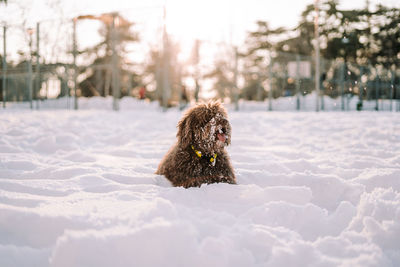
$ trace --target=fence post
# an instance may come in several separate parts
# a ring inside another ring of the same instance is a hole
[[[118,72],[118,58],[116,50],[117,36],[115,21],[116,21],[116,15],[115,12],[112,16],[111,40],[112,56],[112,80],[113,102],[113,110],[119,110],[119,99],[120,93]]]
[[[155,70],[156,89],[156,94],[157,100],[159,100],[161,105],[163,104],[163,100],[162,83],[162,79],[161,60],[161,54],[160,52],[158,56],[157,54]],[[161,52],[161,49],[160,50]]]
[[[68,85],[69,77],[69,75],[68,75],[70,72],[69,68],[70,68],[69,64],[67,64],[66,67],[65,76],[65,80],[67,93],[66,97],[67,95],[67,107],[65,108],[70,109],[70,103],[71,91]]]
[[[78,105],[77,86],[77,81],[78,69],[76,60],[77,54],[77,47],[76,32],[76,28],[77,18],[74,18],[73,21],[73,60],[74,74],[73,78],[74,90],[74,109],[76,110],[78,109]]]
[[[262,101],[263,100],[262,91],[261,81],[262,79],[260,73],[257,73],[257,99],[258,101]]]
[[[166,111],[168,107],[168,99],[170,94],[169,73],[169,42],[167,33],[166,16],[166,9],[164,5],[164,13],[163,44],[163,52],[162,73],[162,101],[163,111]]]
[[[234,54],[235,52],[234,59],[234,69],[233,86],[233,92],[235,107],[235,111],[238,111],[239,109],[238,101],[239,95],[239,91],[237,83],[238,75],[238,49],[235,45],[234,50]]]
[[[268,110],[271,111],[272,111],[272,88],[273,90],[272,86],[273,84],[272,79],[273,75],[272,66],[273,62],[272,57],[270,57],[269,72],[269,84],[268,101]]]
[[[395,77],[395,72],[392,66],[391,73],[391,77],[390,94],[390,111],[392,112],[393,107],[393,103],[394,89],[395,78],[394,75]]]
[[[3,75],[2,86],[2,92],[3,104],[3,108],[7,107],[6,106],[6,91],[7,81],[6,83],[7,75],[7,70],[6,51],[6,30],[7,28],[5,24],[3,27],[3,52],[2,71]]]
[[[196,41],[195,39],[194,50],[194,62],[195,68],[194,72],[195,88],[194,95],[196,104],[199,100],[200,86],[199,82],[200,70],[199,66],[200,56],[200,49],[201,41],[197,39]]]
[[[326,78],[325,65],[326,63],[323,57],[321,60],[321,63],[323,72],[319,79],[320,87],[320,92],[321,106],[321,110],[324,111],[325,109],[325,100],[324,102],[325,94],[325,89],[324,82]]]
[[[341,86],[341,110],[343,111],[345,110],[344,95],[345,79],[346,66],[345,61],[342,65],[341,70],[340,80]]]
[[[379,78],[378,73],[377,75],[374,82],[375,88],[375,97],[376,103],[375,110],[378,111],[379,111],[379,100],[378,102],[379,94]]]
[[[36,51],[36,78],[35,93],[34,97],[36,98],[36,108],[39,109],[39,102],[38,95],[40,92],[41,83],[40,68],[40,54],[39,50],[40,46],[40,34],[39,32],[40,28],[39,24],[41,23],[37,22],[36,29]]]
[[[364,83],[363,78],[364,72],[364,68],[362,65],[360,68],[360,73],[358,81],[359,95],[359,100],[357,104],[357,110],[360,111],[362,110],[363,106],[363,97]]]
[[[316,51],[315,58],[315,80],[316,100],[316,112],[318,112],[320,108],[319,106],[320,104],[319,98],[320,96],[320,54],[319,33],[319,0],[315,0],[315,12],[316,12],[314,24],[315,38],[315,47]]]
[[[33,96],[33,89],[32,72],[32,61],[31,56],[28,61],[28,80],[27,78],[28,86],[28,96],[30,104],[30,109],[33,109],[33,100],[32,102]]]
[[[29,39],[29,50],[28,69],[28,94],[30,105],[30,109],[33,109],[33,89],[32,70],[32,39],[33,29],[31,28],[28,29]]]
[[[301,61],[300,55],[297,54],[296,57],[296,110],[300,110],[300,59]]]

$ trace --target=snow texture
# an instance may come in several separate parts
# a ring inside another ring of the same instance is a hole
[[[123,98],[120,112],[105,110],[105,106],[110,108],[110,99],[80,100],[81,111],[61,110],[30,111],[12,108],[0,111],[0,266],[284,266],[400,266],[400,117],[398,113],[384,112],[327,112],[323,113],[303,112],[298,113],[253,111],[257,108],[247,102],[248,111],[236,112],[229,110],[229,116],[232,127],[232,144],[228,149],[237,177],[238,185],[220,184],[204,185],[200,188],[173,188],[164,177],[153,174],[162,157],[175,140],[176,125],[182,114],[175,109],[164,113],[155,105]]]

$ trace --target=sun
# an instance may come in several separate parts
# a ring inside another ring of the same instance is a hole
[[[203,0],[204,1],[188,0],[183,1],[175,0],[168,0],[166,3],[166,22],[167,32],[180,41],[180,42],[185,41],[183,42],[198,40],[213,42],[217,42],[224,38],[224,34],[228,31],[229,25],[229,15],[224,7],[219,1]]]

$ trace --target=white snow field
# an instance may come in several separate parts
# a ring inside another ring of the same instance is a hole
[[[238,185],[220,184],[204,185],[199,188],[173,188],[163,177],[153,174],[162,157],[175,141],[176,125],[182,113],[176,110],[162,112],[157,105],[123,99],[120,112],[109,111],[110,101],[93,98],[79,103],[84,110],[46,110],[34,111],[8,108],[0,111],[0,266],[106,266],[241,266],[400,266],[400,112],[271,112],[250,110],[237,112],[228,110],[233,130],[232,145],[228,148],[237,177]]]

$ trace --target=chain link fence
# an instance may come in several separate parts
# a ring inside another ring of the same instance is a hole
[[[166,107],[184,101],[197,101],[201,98],[217,98],[235,103],[236,109],[240,109],[239,101],[244,100],[257,101],[265,106],[265,110],[315,110],[317,104],[319,110],[375,110],[400,111],[400,69],[396,68],[374,67],[370,65],[359,65],[339,59],[335,60],[321,59],[320,92],[317,97],[315,90],[315,59],[311,56],[277,52],[269,53],[259,65],[252,65],[231,45],[206,41],[195,41],[192,50],[184,60],[179,59],[179,44],[174,42],[173,36],[168,35],[163,25],[162,8],[153,8],[141,13],[141,17],[137,15],[135,23],[127,20],[125,12],[82,16],[67,20],[42,21],[31,27],[24,25],[3,25],[2,30],[0,99],[4,108],[18,102],[23,102],[32,109],[40,108],[47,99],[63,99],[61,108],[79,108],[77,98],[97,96],[113,98],[112,108],[118,110],[120,97],[142,97],[141,89],[145,88],[147,97],[152,100],[157,100]],[[154,25],[150,25],[145,22],[148,14],[155,15]]]
[[[348,110],[373,110],[400,111],[400,69],[394,68],[374,67],[370,65],[360,65],[344,61],[343,59],[332,60],[328,60],[321,58],[320,64],[321,72],[319,79],[320,85],[320,89],[318,105],[320,110],[326,109],[347,111]],[[259,88],[262,92],[258,91],[255,95],[257,100],[261,100],[263,96],[268,98],[269,102],[268,105],[270,110],[278,108],[279,100],[273,105],[271,100],[282,98],[293,98],[293,110],[311,109],[305,98],[311,95],[316,95],[315,88],[315,58],[308,56],[279,52],[281,53],[272,53],[268,66],[264,68],[262,72],[257,73],[256,79],[261,79]],[[314,108],[317,104],[317,101],[314,102]],[[318,97],[314,96],[314,100]]]
[[[113,109],[118,110],[119,99],[124,96],[136,96],[138,88],[148,75],[145,68],[152,48],[148,41],[139,39],[139,32],[144,32],[143,37],[157,43],[162,37],[159,29],[162,16],[162,8],[149,8],[148,13],[156,15],[155,24],[148,26],[143,21],[134,23],[125,19],[123,12],[118,12],[94,15],[85,15],[65,20],[55,20],[41,21],[32,26],[22,25],[3,25],[1,31],[1,39],[0,100],[4,108],[17,103],[22,103],[33,109],[40,108],[47,99],[62,99],[60,108],[79,108],[77,98],[82,97],[100,96],[113,98]]]

